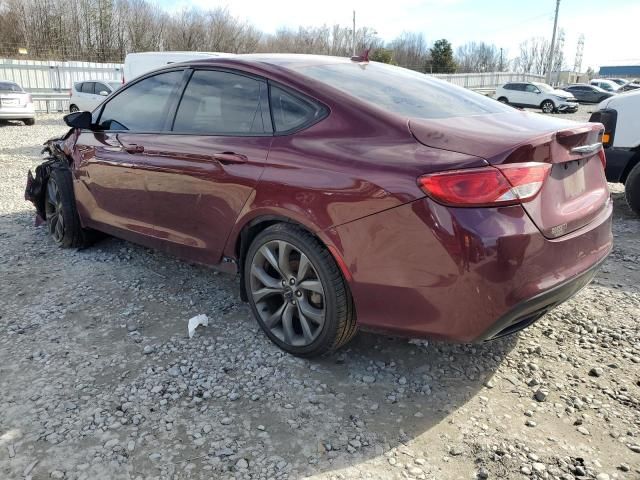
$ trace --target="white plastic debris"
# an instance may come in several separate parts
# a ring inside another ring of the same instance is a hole
[[[204,326],[208,326],[208,317],[204,314],[200,314],[190,319],[188,323],[188,334],[189,338],[192,338],[195,332],[196,328],[200,325]]]

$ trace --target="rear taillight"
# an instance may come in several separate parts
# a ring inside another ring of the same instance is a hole
[[[463,207],[505,205],[515,204],[530,200],[536,196],[549,173],[551,165],[546,163],[531,162],[503,165],[496,167],[486,167],[453,171],[426,175],[418,179],[419,186],[432,198],[438,202],[446,205]]]
[[[604,149],[601,148],[598,153],[598,154],[604,170],[606,167],[606,157]]]
[[[32,97],[31,94],[27,94],[27,102],[25,103],[29,104],[33,103]]]

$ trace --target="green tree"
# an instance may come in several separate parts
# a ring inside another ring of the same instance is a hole
[[[454,60],[452,47],[450,42],[445,39],[440,39],[435,42],[431,48],[430,51],[433,69],[433,73],[452,73],[456,71],[457,66]]]
[[[369,58],[372,62],[373,61],[390,64],[392,62],[392,51],[388,49],[382,48],[378,48],[373,51]]]

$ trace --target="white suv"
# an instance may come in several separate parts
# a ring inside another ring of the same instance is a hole
[[[70,112],[83,111],[92,111],[110,94],[121,86],[121,82],[110,80],[91,80],[89,81],[77,82],[73,84],[70,93]]]
[[[529,107],[540,108],[544,113],[561,112],[575,112],[578,108],[578,101],[573,95],[565,91],[555,89],[547,84],[534,82],[509,82],[502,86],[497,88],[495,98],[501,102],[520,107]]]

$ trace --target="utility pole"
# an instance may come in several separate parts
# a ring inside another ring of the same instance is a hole
[[[503,49],[501,46],[500,51],[500,56],[499,71],[503,71]]]
[[[356,57],[356,12],[357,11],[353,10],[353,19],[352,40],[352,55]]]
[[[551,70],[553,65],[553,60],[555,44],[557,26],[559,10],[560,0],[556,0],[556,6],[554,22],[552,37],[548,59],[546,75],[546,83],[550,83],[551,74]]]

